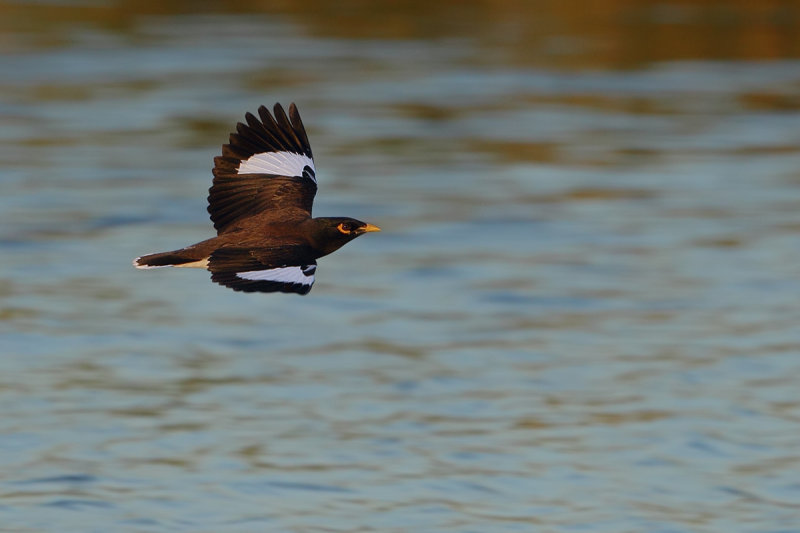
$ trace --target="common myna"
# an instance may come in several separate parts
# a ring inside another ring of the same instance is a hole
[[[222,146],[222,155],[214,158],[213,181],[208,198],[210,216],[218,236],[178,250],[147,255],[134,259],[135,268],[185,267],[204,268],[211,271],[211,280],[236,291],[253,292],[278,292],[308,294],[314,282],[317,258],[327,255],[364,233],[380,231],[377,226],[347,217],[328,217],[312,218],[311,214],[317,183],[312,153],[305,129],[295,104],[290,104],[288,117],[280,104],[275,104],[272,116],[264,105],[258,109],[258,117],[246,112],[246,124],[238,123],[227,144]]]

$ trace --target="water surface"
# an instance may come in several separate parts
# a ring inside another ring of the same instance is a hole
[[[439,532],[538,531],[641,532],[800,531],[798,269],[800,218],[800,73],[796,3],[764,3],[759,8],[602,2],[596,11],[553,3],[466,3],[460,8],[410,1],[384,9],[351,1],[334,10],[326,4],[189,8],[179,3],[0,3],[0,351],[0,529],[11,531]],[[321,182],[314,214],[352,216],[384,227],[322,260],[310,296],[240,294],[216,286],[204,271],[135,271],[129,261],[139,254],[184,246],[212,235],[204,206],[213,158],[243,112],[277,101],[298,103],[311,138]]]

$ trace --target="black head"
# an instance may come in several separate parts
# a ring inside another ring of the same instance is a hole
[[[314,221],[317,225],[316,243],[322,255],[326,255],[336,250],[348,242],[365,233],[381,231],[379,227],[352,218],[344,217],[325,217],[321,218],[315,218]]]

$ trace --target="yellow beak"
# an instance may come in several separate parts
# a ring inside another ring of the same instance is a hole
[[[379,232],[382,230],[377,226],[372,224],[368,224],[362,228],[361,229],[362,232]]]

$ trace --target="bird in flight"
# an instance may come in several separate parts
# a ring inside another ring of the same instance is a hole
[[[331,253],[362,234],[381,230],[377,226],[347,217],[312,217],[312,203],[317,190],[316,173],[311,149],[306,132],[296,106],[291,103],[288,116],[280,104],[275,104],[272,116],[265,106],[258,108],[258,117],[248,112],[245,116],[246,124],[238,123],[227,144],[222,146],[222,155],[214,158],[213,181],[208,198],[210,216],[218,236],[177,250],[140,256],[132,262],[135,267],[141,269],[172,267],[204,268],[210,271],[212,281],[237,291],[250,292],[276,292],[308,294],[314,282],[318,258]]]

